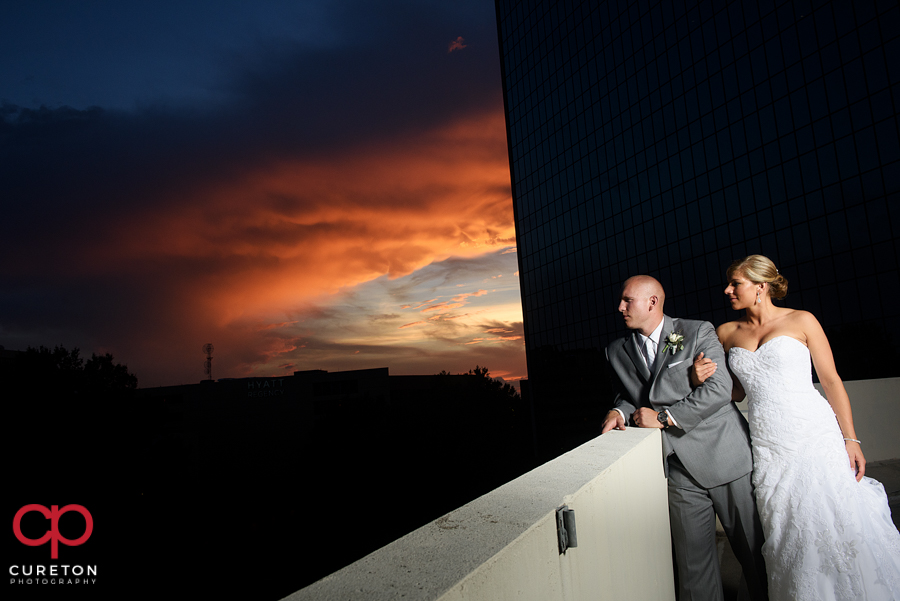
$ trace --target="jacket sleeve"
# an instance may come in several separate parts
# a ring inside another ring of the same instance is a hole
[[[667,408],[678,425],[683,431],[688,432],[731,402],[732,381],[727,368],[724,350],[715,333],[713,326],[708,322],[701,322],[697,334],[697,341],[692,355],[688,360],[692,361],[701,352],[717,364],[718,368],[712,377]]]
[[[605,351],[612,384],[615,395],[613,405],[614,409],[619,409],[623,413],[626,423],[629,421],[636,408],[622,383],[614,364],[609,357],[609,347]]]

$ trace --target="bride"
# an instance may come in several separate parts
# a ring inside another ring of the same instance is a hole
[[[770,600],[900,599],[900,535],[892,521],[884,489],[878,481],[864,477],[866,462],[854,429],[849,398],[835,368],[832,352],[824,331],[814,316],[808,312],[774,306],[771,300],[785,297],[788,283],[766,256],[752,255],[732,264],[727,271],[728,283],[725,292],[733,309],[746,311],[741,319],[721,325],[716,332],[724,347],[734,383],[734,401],[747,397],[754,466],[752,477],[758,508],[766,539],[763,550],[769,581]],[[698,386],[715,371],[716,365],[701,355],[695,362],[691,379]],[[827,400],[812,385],[810,359],[818,375]]]

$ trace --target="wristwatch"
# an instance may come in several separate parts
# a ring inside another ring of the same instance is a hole
[[[668,415],[666,411],[660,411],[657,416],[658,421],[660,422],[664,430],[669,427],[668,419]]]

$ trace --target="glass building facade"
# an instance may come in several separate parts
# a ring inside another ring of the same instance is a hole
[[[900,304],[900,132],[900,8],[895,0],[769,0],[725,1],[659,0],[579,1],[496,0],[530,387],[542,421],[571,431],[572,443],[596,433],[606,400],[603,348],[626,331],[616,308],[622,281],[641,272],[656,276],[667,290],[666,313],[720,323],[739,317],[724,303],[724,271],[733,260],[757,253],[771,257],[790,283],[785,305],[816,314],[833,344],[839,374],[846,380],[900,376]]]

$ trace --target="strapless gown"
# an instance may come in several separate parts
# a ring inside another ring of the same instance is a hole
[[[763,344],[754,352],[736,346],[729,350],[729,365],[747,393],[754,465],[752,480],[765,537],[763,552],[766,564],[771,601],[880,600],[900,600],[900,535],[893,523],[883,485],[869,477],[857,482],[851,468],[839,425],[828,401],[813,387],[808,347],[792,337],[779,336]]]

